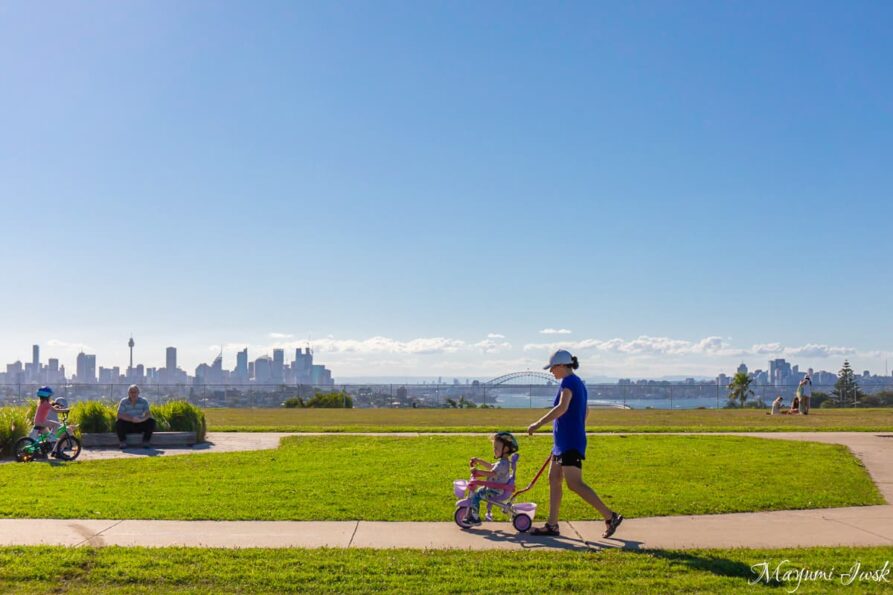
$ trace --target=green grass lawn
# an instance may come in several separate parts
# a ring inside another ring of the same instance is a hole
[[[469,457],[493,455],[488,439],[468,436],[360,437],[333,435],[289,437],[278,450],[69,463],[53,466],[43,463],[0,465],[0,517],[139,519],[223,519],[449,521],[453,510],[452,479],[467,477]],[[859,462],[844,446],[720,436],[652,436],[601,436],[591,438],[583,474],[608,503],[628,517],[813,508],[883,503],[882,497]],[[551,436],[521,437],[522,462],[518,482],[525,485],[551,450]],[[596,519],[595,511],[568,493],[560,516],[564,519]],[[544,518],[548,501],[548,481],[541,481],[529,497],[542,506],[537,518]]]
[[[883,569],[885,563],[893,563],[893,547],[857,548],[819,548],[779,550],[604,551],[600,552],[466,551],[288,549],[278,550],[251,549],[115,548],[0,547],[0,590],[5,593],[207,593],[356,592],[453,593],[597,593],[692,593],[791,592],[797,581],[749,584],[760,576],[752,567],[767,562],[772,570],[785,559],[790,563],[784,569],[835,570],[831,580],[803,581],[796,593],[890,593],[891,583],[863,580],[851,585],[842,585],[842,576],[858,561],[863,571]]]
[[[453,432],[511,430],[520,431],[545,413],[545,409],[301,409],[267,408],[263,409],[206,409],[205,413],[210,431],[290,431],[359,432],[428,431]],[[595,432],[761,431],[893,431],[893,408],[871,409],[815,409],[807,416],[767,415],[765,410],[636,410],[592,409],[588,419],[588,430]]]

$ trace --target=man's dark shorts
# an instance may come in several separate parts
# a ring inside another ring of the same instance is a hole
[[[563,467],[567,466],[576,467],[582,469],[582,463],[584,456],[576,449],[566,450],[561,455],[553,455],[553,461],[559,463]]]

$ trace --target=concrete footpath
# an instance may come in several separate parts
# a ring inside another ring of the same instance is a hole
[[[465,532],[451,522],[380,522],[358,521],[326,522],[258,521],[167,521],[0,519],[0,545],[131,546],[176,546],[232,548],[261,547],[418,548],[422,549],[595,550],[607,548],[654,549],[728,548],[733,547],[764,548],[819,546],[893,546],[893,468],[893,433],[827,432],[793,433],[710,433],[705,435],[732,435],[781,440],[799,440],[844,444],[861,460],[889,504],[846,508],[627,519],[612,539],[600,538],[605,525],[598,521],[561,522],[561,537],[537,537],[517,533],[508,522],[489,523]],[[283,434],[211,434],[210,441],[231,451],[275,447]],[[126,451],[115,456],[130,456]]]

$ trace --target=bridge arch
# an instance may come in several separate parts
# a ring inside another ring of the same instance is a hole
[[[481,384],[488,386],[496,386],[511,383],[521,380],[526,380],[529,382],[519,382],[522,384],[541,384],[552,385],[556,384],[556,379],[550,374],[545,372],[528,370],[515,372],[496,377]]]

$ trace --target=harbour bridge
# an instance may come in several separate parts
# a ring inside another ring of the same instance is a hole
[[[527,370],[525,371],[520,371],[502,375],[494,378],[482,383],[482,386],[491,387],[505,385],[541,385],[552,386],[556,384],[555,378],[551,374],[544,372]]]
[[[510,392],[512,388],[519,388],[526,390],[531,399],[535,396],[552,396],[558,383],[550,373],[527,370],[505,374],[491,379],[480,384],[485,396],[488,389],[500,394],[500,389],[504,389]],[[598,408],[610,408],[627,409],[626,404],[610,401],[589,399],[588,406]]]

